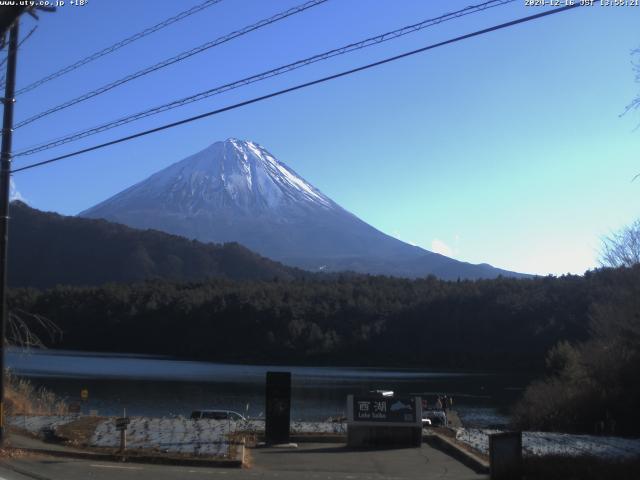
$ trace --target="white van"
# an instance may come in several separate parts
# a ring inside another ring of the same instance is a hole
[[[223,410],[197,410],[192,412],[190,418],[195,420],[204,419],[226,420],[241,421],[246,421],[245,417],[238,413],[233,411]]]

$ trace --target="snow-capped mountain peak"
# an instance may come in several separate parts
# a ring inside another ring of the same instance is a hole
[[[361,220],[338,205],[260,145],[252,141],[230,138],[218,142],[168,167],[80,214],[85,217],[102,218],[138,228],[159,230],[207,242],[238,242],[261,254],[288,264],[316,271],[346,270],[412,276],[422,276],[432,273],[445,278],[484,278],[509,273],[489,267],[469,265],[407,244],[387,235]],[[182,261],[176,257],[171,262]]]
[[[339,208],[336,204],[285,164],[277,160],[271,153],[255,142],[231,138],[216,143],[170,166],[90,210],[117,205],[126,199],[127,203],[138,198],[142,204],[151,200],[164,206],[167,210],[191,215],[203,211],[211,211],[219,208],[258,212],[268,210],[273,213],[283,209],[330,209]]]
[[[304,200],[329,209],[333,206],[333,202],[327,197],[283,163],[279,162],[272,154],[258,144],[251,141],[244,141],[229,137],[224,144],[230,144],[235,150],[243,165],[248,185],[251,189],[253,181],[252,173],[256,174],[257,180],[261,193],[269,193],[269,183],[260,181],[265,173],[267,177],[279,191],[274,197],[279,199],[287,197],[299,200],[301,195]],[[284,197],[278,194],[283,193]]]

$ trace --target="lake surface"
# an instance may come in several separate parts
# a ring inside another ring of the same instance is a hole
[[[89,389],[89,399],[83,403],[83,410],[96,409],[100,415],[120,415],[125,407],[129,415],[173,416],[178,415],[188,416],[192,410],[208,408],[235,410],[255,417],[264,414],[265,372],[270,371],[290,371],[292,375],[292,419],[314,421],[345,412],[346,395],[378,389],[392,389],[398,394],[418,394],[433,402],[438,394],[446,393],[454,398],[454,405],[466,426],[504,425],[508,420],[507,413],[532,377],[525,375],[457,372],[452,371],[393,369],[346,367],[318,367],[243,365],[188,361],[162,357],[47,350],[26,352],[11,349],[7,354],[7,362],[14,374],[29,377],[37,385],[44,386],[70,402],[80,401],[80,390]]]

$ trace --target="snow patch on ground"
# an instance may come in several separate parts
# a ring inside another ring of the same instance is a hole
[[[244,431],[260,433],[264,432],[265,426],[264,420],[233,421],[205,419],[195,420],[182,417],[172,418],[138,417],[130,417],[131,421],[127,429],[127,448],[134,449],[156,450],[167,453],[175,453],[210,456],[226,456],[229,451],[229,434]],[[16,416],[8,419],[11,425],[28,431],[35,434],[41,434],[44,429],[53,429],[76,420],[79,416]],[[89,443],[91,447],[118,448],[120,444],[120,432],[116,429],[115,418],[108,418],[98,425]],[[346,424],[327,422],[295,422],[291,423],[291,434],[346,434]]]
[[[164,418],[132,417],[127,430],[127,449],[150,449],[168,453],[175,453],[210,456],[225,456],[229,451],[228,434],[236,431],[234,422],[214,420],[194,420],[183,418]],[[103,422],[97,427],[90,441],[90,445],[96,447],[110,447],[115,448],[120,445],[120,432],[116,430],[115,421],[111,419]]]
[[[613,459],[626,459],[640,456],[640,439],[630,439],[626,438],[539,432],[523,432],[523,455],[528,456],[560,455],[569,456],[581,456],[586,455],[600,458]],[[487,455],[489,454],[489,435],[500,431],[496,430],[459,428],[456,432],[456,439]]]
[[[218,456],[225,455],[229,448],[228,435],[241,431],[264,432],[264,420],[234,421],[205,419],[195,420],[180,417],[170,418],[132,417],[127,432],[127,448],[154,449],[170,453],[185,453],[197,455]],[[118,447],[120,440],[120,434],[115,428],[115,421],[111,419],[99,424],[91,440],[91,446],[100,447]],[[318,422],[291,422],[291,433],[346,433],[346,426],[340,423]]]
[[[9,425],[22,429],[35,434],[39,434],[45,429],[54,429],[65,424],[69,423],[78,418],[79,417],[73,415],[59,416],[46,415],[38,416],[30,416],[32,415],[24,416],[16,416],[8,417],[8,421]]]

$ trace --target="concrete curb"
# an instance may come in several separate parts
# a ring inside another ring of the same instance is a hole
[[[473,470],[477,473],[484,474],[488,474],[490,471],[490,467],[488,462],[476,455],[462,448],[453,441],[447,437],[434,432],[429,432],[431,433],[423,435],[423,441],[431,446],[440,450],[448,454]]]
[[[318,434],[290,434],[289,441],[293,443],[327,443],[331,444],[338,443],[347,443],[347,438],[345,434],[324,434],[320,433]],[[264,443],[265,441],[264,435],[259,435],[257,438],[260,443]]]
[[[61,450],[32,448],[8,447],[9,450],[25,452],[49,456],[98,461],[123,462],[172,465],[179,466],[209,467],[222,468],[242,468],[245,456],[245,446],[240,444],[240,451],[236,459],[223,460],[221,459],[211,459],[187,458],[167,456],[138,454],[128,455],[113,454],[73,450]]]
[[[290,435],[290,441],[297,443],[346,443],[347,439],[345,434],[332,434],[331,435],[325,434],[302,434],[300,435]]]

